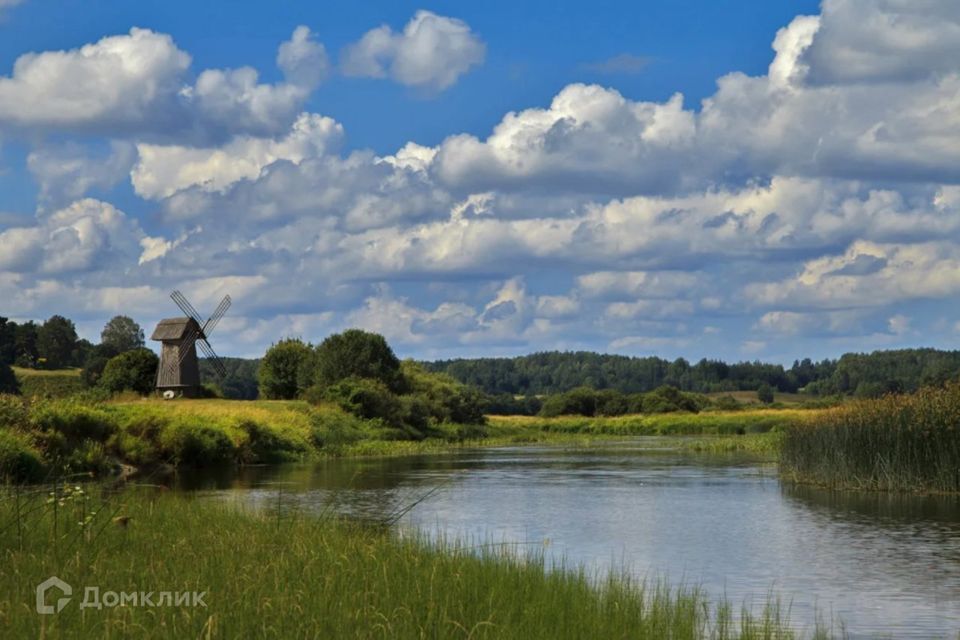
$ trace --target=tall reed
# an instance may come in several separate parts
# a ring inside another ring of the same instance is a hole
[[[781,473],[786,479],[837,488],[923,492],[960,492],[960,384],[952,383],[942,388],[925,388],[911,395],[890,395],[879,399],[858,401],[811,415],[809,420],[789,426],[783,435],[780,456]]]

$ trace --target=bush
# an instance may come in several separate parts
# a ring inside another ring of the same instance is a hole
[[[151,350],[141,348],[123,353],[110,359],[106,365],[99,382],[100,386],[114,393],[131,390],[143,395],[151,393],[155,387],[159,359]]]
[[[484,424],[486,420],[483,414],[484,403],[482,394],[474,388],[460,383],[448,375],[428,372],[422,366],[411,361],[405,361],[402,366],[402,372],[411,395],[420,399],[433,424],[448,422],[460,424]]]
[[[63,436],[62,441],[67,446],[74,446],[84,440],[104,441],[117,430],[117,424],[111,415],[99,407],[86,405],[71,400],[35,402],[30,411],[30,420],[36,430],[43,432],[53,432]]]
[[[162,454],[172,459],[174,464],[201,467],[227,463],[234,459],[235,447],[233,442],[223,429],[205,424],[195,420],[181,418],[164,428],[160,435],[159,442]]]
[[[697,400],[690,395],[682,392],[675,387],[664,385],[646,394],[643,399],[643,413],[666,413],[682,411],[697,413],[700,409]]]
[[[36,481],[40,480],[44,474],[44,467],[40,453],[33,446],[25,435],[6,430],[0,428],[0,480],[23,482]]]
[[[267,399],[293,399],[301,395],[306,388],[306,383],[302,371],[307,363],[311,361],[313,353],[309,344],[305,343],[299,339],[289,338],[280,341],[269,348],[261,362],[257,373],[260,396]]]
[[[596,393],[593,389],[586,387],[579,387],[566,392],[551,396],[544,401],[540,413],[542,417],[552,417],[562,415],[578,415],[589,417],[596,415],[597,409],[597,398]]]
[[[761,403],[768,404],[773,403],[774,399],[774,391],[772,387],[768,384],[762,384],[757,391],[757,395],[758,399]]]
[[[366,419],[374,419],[379,418],[392,425],[398,426],[402,423],[401,416],[401,404],[398,398],[379,380],[365,378],[349,377],[325,388],[322,394],[323,399],[335,403],[344,410],[358,417]]]
[[[272,427],[260,424],[253,420],[245,419],[240,421],[238,428],[248,436],[238,452],[239,461],[245,463],[273,463],[294,461],[300,458],[306,452],[303,444],[291,438],[287,437]]]

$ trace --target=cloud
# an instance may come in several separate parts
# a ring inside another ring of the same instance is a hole
[[[0,233],[0,272],[28,274],[63,274],[82,273],[106,268],[111,265],[122,268],[139,254],[139,241],[144,235],[138,224],[110,204],[92,199],[84,199],[39,220],[35,226],[8,228]]]
[[[301,25],[294,30],[290,40],[280,45],[277,56],[277,65],[291,84],[311,89],[317,87],[328,75],[330,71],[330,65],[324,45],[316,41],[308,27]]]
[[[220,140],[235,134],[274,135],[287,128],[300,111],[305,100],[326,73],[326,58],[322,45],[313,41],[308,30],[300,26],[288,41],[280,45],[277,61],[288,81],[275,84],[260,84],[258,72],[253,68],[209,69],[200,72],[194,84],[189,82],[190,56],[176,46],[171,36],[136,27],[127,34],[111,36],[73,50],[30,53],[17,58],[10,76],[0,77],[0,128],[18,133],[21,129],[45,132],[101,133],[115,137],[146,137],[197,141]]]
[[[815,39],[803,56],[810,69],[809,81],[820,84],[900,82],[921,80],[930,76],[956,72],[960,67],[960,7],[952,0],[826,0],[823,4],[820,28]]]
[[[644,56],[639,56],[628,53],[621,53],[605,60],[598,62],[581,64],[580,68],[585,71],[605,75],[634,75],[644,72],[649,65],[652,59]]]
[[[389,78],[404,85],[434,91],[441,91],[451,86],[472,67],[483,62],[486,50],[485,44],[463,21],[422,10],[417,12],[400,33],[395,33],[387,24],[369,31],[358,41],[345,47],[340,56],[340,66],[344,75],[379,78]]]
[[[332,119],[315,114],[302,114],[295,122],[287,135],[279,139],[239,136],[222,146],[203,148],[168,145],[138,144],[137,149],[139,159],[131,174],[132,183],[138,195],[148,199],[166,198],[186,188],[197,187],[209,191],[221,191],[240,180],[258,178],[265,167],[282,159],[297,164],[307,158],[315,158],[337,149],[343,136],[343,127]]]
[[[38,205],[42,211],[66,206],[88,194],[92,188],[107,190],[126,178],[135,159],[135,149],[131,144],[120,141],[111,141],[104,152],[93,154],[77,143],[52,144],[43,145],[33,150],[27,157],[28,169],[40,186]]]

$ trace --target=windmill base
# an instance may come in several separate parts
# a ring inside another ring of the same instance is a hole
[[[157,395],[165,399],[182,398],[198,398],[203,396],[202,387],[198,386],[167,386],[156,388]]]

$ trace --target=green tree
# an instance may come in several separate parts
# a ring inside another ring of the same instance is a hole
[[[16,334],[17,324],[4,317],[0,317],[0,364],[14,364],[16,357]]]
[[[36,367],[38,359],[37,339],[38,327],[32,320],[16,326],[15,335],[15,364],[18,366],[31,368]]]
[[[132,390],[144,395],[151,393],[155,385],[159,358],[150,349],[140,348],[120,354],[110,359],[105,366],[99,380],[99,385],[112,392],[119,392],[127,390]]]
[[[303,390],[299,382],[302,376],[301,371],[306,363],[311,359],[313,352],[309,344],[295,338],[288,338],[280,341],[269,348],[261,361],[257,376],[258,378],[260,395],[267,399],[292,399],[298,397]]]
[[[37,350],[40,360],[44,362],[46,368],[56,369],[65,367],[72,363],[72,357],[78,339],[74,323],[63,316],[53,315],[39,329],[37,333]]]
[[[0,393],[18,394],[20,392],[19,383],[12,369],[8,363],[4,362],[0,362]]]
[[[130,317],[122,315],[117,315],[108,321],[101,333],[101,343],[111,348],[117,354],[143,347],[145,344],[143,328]]]
[[[368,378],[380,381],[396,394],[403,391],[405,381],[400,369],[400,362],[382,335],[355,329],[350,329],[342,333],[329,336],[316,348],[311,383],[322,387],[326,387],[349,377]]]
[[[774,390],[769,384],[763,384],[758,387],[757,396],[759,401],[765,404],[769,404],[774,402]]]

